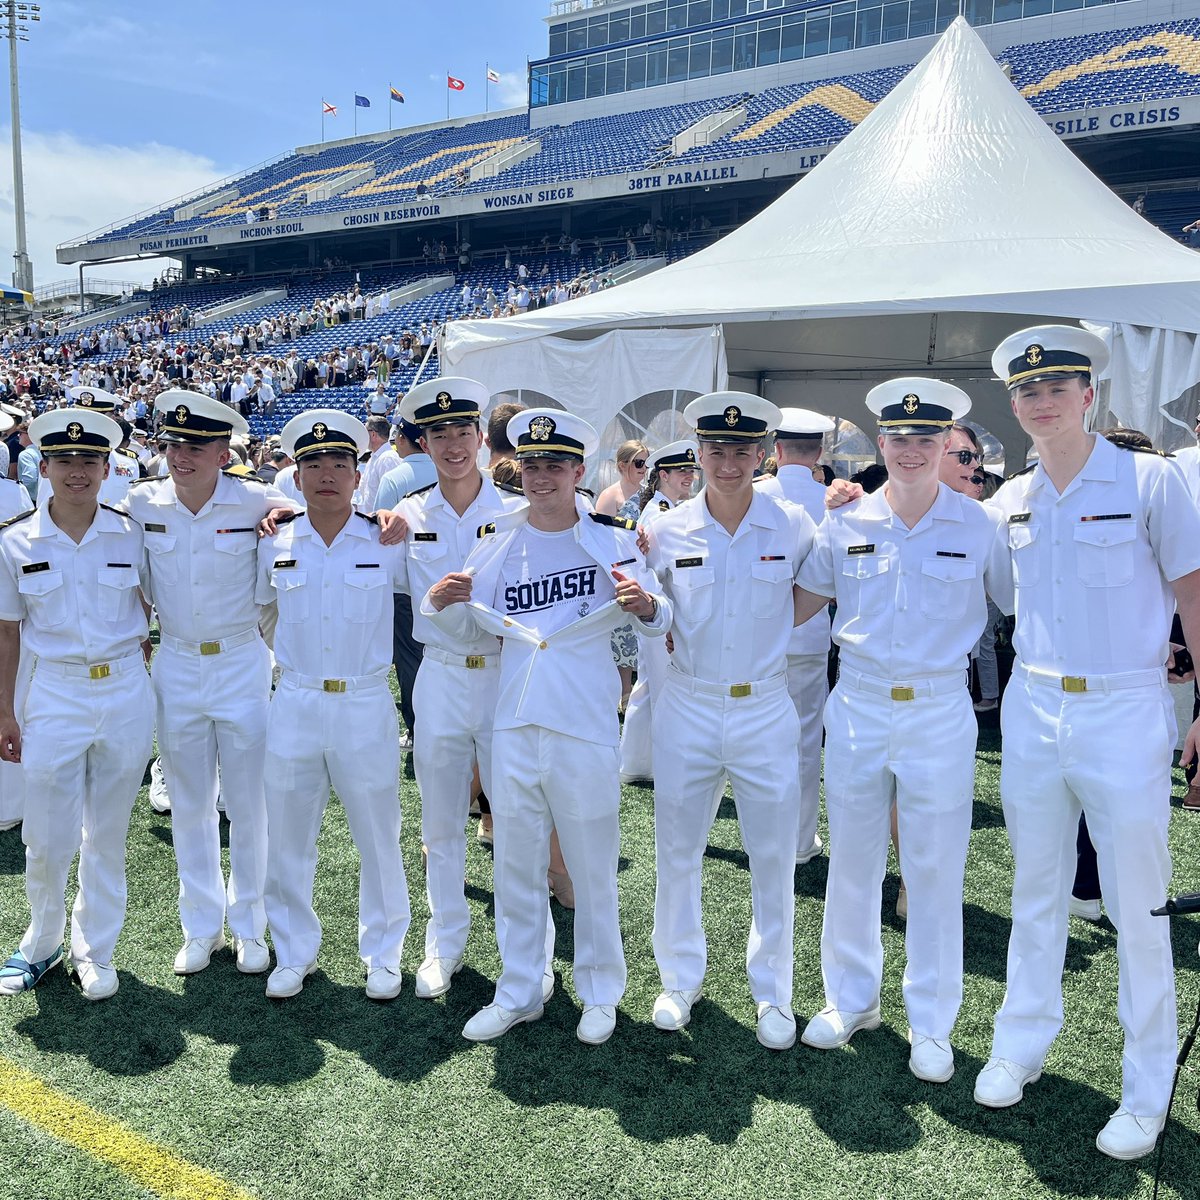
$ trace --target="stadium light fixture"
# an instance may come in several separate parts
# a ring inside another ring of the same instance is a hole
[[[12,280],[14,288],[33,293],[33,267],[27,251],[23,174],[20,125],[17,41],[28,42],[29,26],[24,22],[40,22],[41,5],[7,0],[0,0],[0,15],[4,17],[3,34],[10,41],[10,104],[12,139],[15,228],[14,266]]]

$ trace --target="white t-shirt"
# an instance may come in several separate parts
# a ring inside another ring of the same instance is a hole
[[[544,637],[587,615],[591,610],[615,598],[615,582],[577,542],[574,529],[553,533],[539,531],[527,525],[515,536],[506,556],[493,607]]]

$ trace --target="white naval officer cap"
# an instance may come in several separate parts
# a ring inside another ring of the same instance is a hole
[[[1075,375],[1087,375],[1092,385],[1107,366],[1110,358],[1108,346],[1102,338],[1078,326],[1060,325],[1042,325],[1019,330],[1002,341],[993,354],[991,362],[993,371],[1006,385],[1010,391],[1024,384],[1054,378],[1068,378]]]
[[[653,470],[686,469],[698,469],[698,445],[694,440],[684,439],[667,444],[652,452],[648,457],[648,469]]]
[[[785,407],[780,409],[781,421],[775,432],[776,439],[790,439],[819,440],[827,433],[835,430],[835,422],[827,416],[810,410],[796,407]]]
[[[684,410],[683,417],[695,429],[697,438],[702,442],[728,442],[742,444],[760,440],[778,428],[781,417],[780,409],[769,401],[753,394],[739,391],[719,391],[700,396],[689,403]]]
[[[363,422],[342,410],[329,408],[319,408],[306,411],[291,419],[283,428],[280,435],[282,450],[296,462],[314,454],[339,452],[349,454],[357,460],[369,447],[367,429]]]
[[[946,432],[972,408],[969,396],[959,388],[944,381],[923,377],[901,377],[878,385],[870,390],[865,397],[866,407],[877,415],[880,434],[921,434]]]
[[[170,389],[159,394],[154,403],[154,410],[163,416],[159,429],[159,440],[178,442],[205,442],[249,433],[249,425],[243,416],[228,405],[203,393],[179,389]]]
[[[442,424],[462,422],[478,422],[491,397],[485,386],[468,377],[440,377],[423,383],[407,392],[399,408],[399,414],[404,421],[423,430]]]
[[[33,420],[29,427],[29,437],[43,456],[90,455],[105,457],[122,442],[122,429],[114,420],[100,412],[85,408],[66,408],[49,410]]]
[[[76,386],[68,388],[68,395],[77,407],[89,409],[96,412],[107,414],[111,414],[119,407],[123,407],[126,401],[102,389],[89,386]]]
[[[545,408],[530,408],[517,413],[507,422],[506,433],[518,460],[538,457],[581,461],[595,452],[599,443],[598,435],[591,425],[578,416],[561,410]]]

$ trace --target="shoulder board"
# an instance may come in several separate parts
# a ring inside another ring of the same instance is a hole
[[[128,447],[117,447],[116,452],[124,456],[136,459],[137,457],[136,453]]]
[[[1173,458],[1176,456],[1172,453],[1151,447],[1146,447],[1134,445],[1119,441],[1114,441],[1110,443],[1116,446],[1120,449],[1134,452],[1150,454],[1160,457],[1167,458]]]
[[[590,513],[589,516],[591,520],[599,524],[626,530],[637,530],[636,522],[625,518],[615,517],[597,513]]]
[[[127,487],[131,488],[142,486],[149,484],[168,481],[169,476],[143,476],[131,481]]]
[[[497,482],[493,481],[496,489],[501,492],[514,495],[523,496],[523,489],[517,486],[510,484]]]
[[[404,497],[406,499],[414,496],[418,496],[430,491],[437,486],[436,480],[435,482],[413,490],[406,493]]]
[[[370,514],[356,510],[354,514],[374,525],[378,525],[379,523],[378,519],[374,514]]]
[[[141,524],[127,512],[123,510],[100,502],[99,507],[115,514],[141,528]]]
[[[596,497],[594,492],[589,489],[581,487],[577,487],[575,490],[576,493],[587,497],[594,502]]]
[[[1006,477],[1006,480],[1010,480],[1015,479],[1030,473],[1035,470],[1037,463],[1034,463],[1018,471],[1014,472]]]
[[[266,487],[268,483],[255,473],[246,473],[247,469],[244,464],[234,463],[221,470],[223,474],[244,483],[255,484]]]
[[[658,504],[659,510],[665,512],[670,510],[672,506],[667,500],[660,500]]]
[[[37,510],[31,509],[22,513],[16,515],[0,523],[0,529],[6,528],[31,517]]]

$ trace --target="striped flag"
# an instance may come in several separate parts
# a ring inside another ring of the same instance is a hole
[[[405,98],[402,92],[393,87],[389,87],[390,99],[395,102],[405,103]]]
[[[488,67],[486,73],[488,82],[493,83],[500,83],[500,76],[498,72]]]

